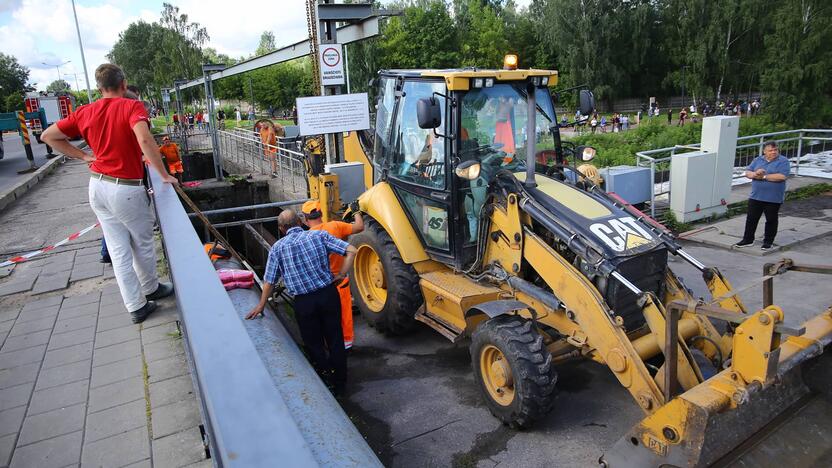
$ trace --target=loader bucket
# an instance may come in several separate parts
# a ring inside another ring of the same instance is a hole
[[[832,314],[827,311],[805,323],[805,334],[785,339],[779,348],[779,359],[775,376],[764,384],[754,381],[746,386],[731,368],[725,370],[676,397],[637,424],[600,459],[601,465],[610,468],[633,467],[778,466],[832,466],[832,352],[828,346],[832,338]]]

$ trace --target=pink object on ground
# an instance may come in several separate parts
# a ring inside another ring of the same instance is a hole
[[[248,281],[232,281],[224,283],[223,284],[226,290],[230,290],[238,288],[247,289],[251,288],[254,284],[253,279]]]
[[[203,182],[196,181],[192,181],[190,182],[183,182],[182,185],[189,188],[197,187],[201,185],[202,183]]]
[[[247,270],[231,269],[218,269],[217,272],[219,276],[222,283],[234,282],[235,281],[240,282],[240,281],[244,282],[253,281],[254,276],[252,272]]]

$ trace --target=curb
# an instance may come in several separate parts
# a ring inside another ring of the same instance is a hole
[[[10,204],[21,197],[40,182],[44,178],[55,169],[56,166],[64,161],[66,156],[61,155],[49,160],[35,171],[27,178],[0,194],[0,211],[4,210]]]
[[[67,158],[64,154],[61,154],[49,160],[41,166],[27,178],[0,194],[0,212],[16,200],[20,198],[54,170],[58,164],[65,162]],[[87,147],[87,143],[82,141],[78,148],[83,149]]]

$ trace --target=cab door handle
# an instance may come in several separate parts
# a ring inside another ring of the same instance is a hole
[[[450,198],[450,194],[445,192],[430,192],[430,197],[434,199],[447,202]]]

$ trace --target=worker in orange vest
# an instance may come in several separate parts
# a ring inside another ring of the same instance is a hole
[[[365,228],[361,213],[355,212],[353,224],[340,221],[331,221],[324,223],[321,218],[322,214],[319,200],[311,200],[303,204],[302,209],[305,224],[312,230],[323,230],[337,238],[346,241],[350,235],[362,232]],[[350,349],[353,343],[354,335],[352,311],[352,301],[349,283],[349,278],[344,278],[337,286],[341,302],[341,318],[345,349]],[[344,260],[343,256],[330,253],[329,257],[331,271],[337,274],[340,270]]]
[[[171,142],[169,137],[165,136],[162,141],[164,142],[160,147],[160,151],[168,167],[170,174],[177,178],[181,184],[182,181],[183,167],[179,154],[178,146],[175,143]]]

